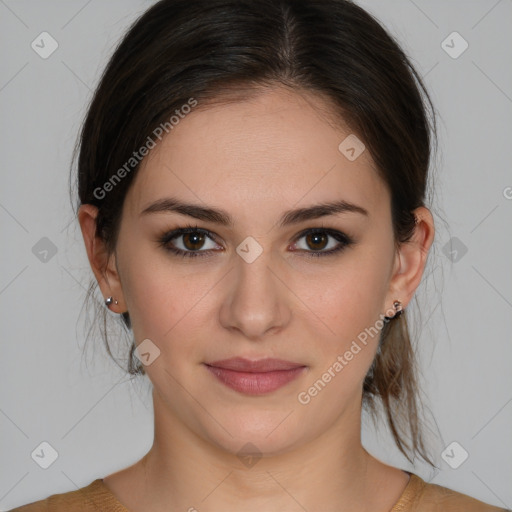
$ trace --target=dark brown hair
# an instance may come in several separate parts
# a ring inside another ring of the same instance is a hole
[[[393,227],[396,246],[411,239],[415,226],[414,208],[424,206],[429,166],[436,139],[435,110],[420,77],[399,45],[369,13],[348,0],[161,0],[146,11],[128,30],[108,63],[88,109],[76,150],[78,154],[78,206],[89,203],[98,207],[97,232],[111,254],[115,249],[124,199],[139,167],[135,161],[127,171],[126,165],[135,151],[144,146],[156,129],[192,98],[201,106],[227,95],[278,85],[319,95],[331,106],[334,114],[363,141],[377,166],[377,172],[390,190]],[[433,466],[425,450],[418,418],[415,362],[405,314],[383,325],[378,352],[363,385],[363,402],[373,414],[376,410],[376,399],[380,399],[397,446],[410,461],[408,452],[417,453]],[[127,372],[134,375],[144,374],[144,368],[134,355],[135,341],[131,338]],[[98,302],[107,350],[111,356],[107,333],[107,312],[103,304]],[[121,316],[127,334],[131,327],[128,312]],[[93,279],[86,298],[91,299],[97,285]],[[122,180],[113,180],[123,166]],[[403,439],[409,430],[410,444]],[[105,185],[113,182],[104,195]]]

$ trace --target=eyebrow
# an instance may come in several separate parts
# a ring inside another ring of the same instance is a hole
[[[140,214],[142,216],[147,214],[173,212],[183,215],[229,227],[234,225],[233,218],[229,213],[224,210],[180,201],[175,198],[170,197],[160,199],[146,207]],[[316,205],[285,211],[279,220],[278,227],[283,227],[326,216],[347,213],[358,213],[368,217],[369,215],[368,211],[362,207],[344,200],[321,203]]]

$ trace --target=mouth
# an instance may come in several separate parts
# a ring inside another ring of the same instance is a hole
[[[206,368],[223,384],[232,389],[243,394],[254,395],[259,395],[269,393],[278,389],[284,386],[301,375],[308,367],[294,362],[270,358],[253,361],[242,358],[232,358],[225,360],[217,361],[210,363],[204,363]]]

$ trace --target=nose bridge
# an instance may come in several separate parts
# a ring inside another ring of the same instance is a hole
[[[249,243],[241,244],[237,249],[236,271],[237,281],[236,286],[238,293],[243,293],[253,290],[252,296],[256,296],[262,293],[267,293],[271,292],[272,284],[275,278],[273,269],[275,263],[269,248],[258,250]]]
[[[282,282],[275,276],[278,265],[269,248],[265,248],[253,238],[249,237],[237,246],[234,263],[235,267],[231,277],[233,284],[230,288],[230,295],[222,316],[225,327],[236,327],[248,338],[257,338],[262,336],[270,329],[275,329],[281,327],[286,319],[286,308]]]

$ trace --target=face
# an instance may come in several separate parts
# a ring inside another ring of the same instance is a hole
[[[245,101],[192,110],[146,158],[125,200],[115,259],[122,289],[121,296],[131,318],[136,343],[151,339],[152,360],[157,346],[160,354],[145,368],[158,398],[154,406],[171,420],[205,440],[235,454],[248,441],[266,453],[282,453],[328,432],[341,431],[359,412],[363,380],[374,358],[379,335],[367,335],[382,326],[382,315],[389,315],[396,293],[389,287],[397,262],[392,229],[389,191],[375,172],[368,150],[351,162],[337,147],[351,133],[326,121],[322,113],[326,107],[320,98],[273,88]],[[271,372],[267,379],[259,373],[256,377],[225,370],[216,373],[205,364],[237,357],[253,361],[271,357],[297,364],[300,370]],[[171,198],[176,202],[221,211],[230,224],[202,211],[151,208],[156,202]],[[359,207],[327,214],[285,215],[290,211],[343,201]],[[235,389],[220,379],[229,379]],[[188,234],[178,230],[192,227]]]

